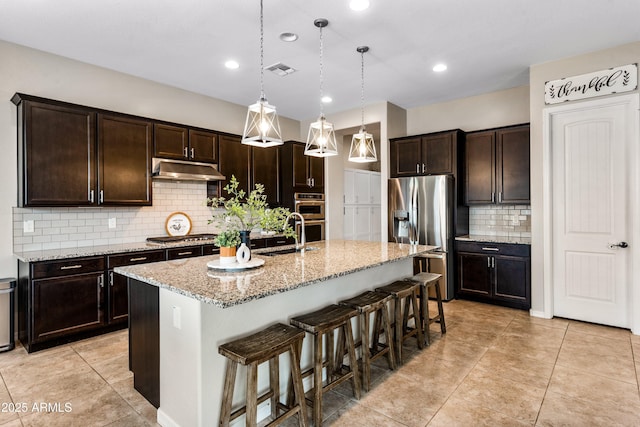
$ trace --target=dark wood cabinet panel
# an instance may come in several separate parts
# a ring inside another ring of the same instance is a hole
[[[104,296],[104,271],[93,273],[34,280],[32,286],[33,310],[32,333],[32,342],[36,343],[47,340],[100,327],[104,324],[103,306]]]
[[[219,135],[219,170],[227,179],[219,183],[222,188],[229,182],[232,176],[235,176],[239,183],[239,188],[247,191],[251,182],[250,171],[250,146],[242,144],[240,136]],[[222,195],[226,197],[226,192],[222,191]]]
[[[218,151],[217,143],[218,137],[215,132],[203,130],[189,129],[189,158],[194,161],[210,163],[217,163]]]
[[[465,151],[466,165],[465,188],[465,202],[470,205],[475,204],[530,204],[530,146],[529,125],[520,125],[511,127],[475,132],[467,134]]]
[[[456,176],[460,173],[459,159],[462,159],[462,153],[464,138],[464,133],[460,129],[415,136],[390,140],[390,177],[399,177],[448,174]]]
[[[308,157],[308,175],[311,181],[311,186],[316,190],[314,191],[323,192],[324,190],[324,159],[319,157]]]
[[[189,142],[189,136],[187,127],[158,123],[154,123],[154,156],[157,157],[179,159],[186,160],[188,154],[187,150]]]
[[[530,287],[530,246],[526,245],[504,244],[469,242],[457,242],[458,278],[457,296],[521,309],[529,309],[531,304]]]
[[[438,174],[453,174],[455,171],[455,158],[454,133],[446,133],[422,137],[423,150],[422,161],[425,166],[425,173],[437,175]]]
[[[390,171],[391,177],[415,176],[421,174],[422,152],[422,141],[420,137],[392,141],[390,147],[390,157],[391,169]]]
[[[281,202],[280,179],[280,172],[281,168],[280,159],[280,151],[279,147],[275,146],[266,148],[252,147],[251,152],[252,152],[251,173],[253,183],[251,189],[254,189],[256,183],[264,184],[265,190],[264,194],[267,196],[266,200],[269,206],[280,206]]]
[[[467,134],[465,144],[466,162],[465,169],[466,173],[465,180],[465,202],[468,204],[490,204],[495,202],[495,132],[490,131],[470,134]]]
[[[131,297],[129,308],[130,317],[129,324],[129,365],[134,377],[134,388],[141,394],[153,405],[157,408],[160,406],[160,354],[159,288],[133,279],[128,279],[128,289]]]
[[[145,120],[119,116],[114,116],[99,114],[98,119],[99,198],[99,203],[106,205],[151,205],[151,171],[152,123]]]
[[[189,246],[187,247],[179,247],[175,248],[167,249],[167,260],[171,260],[187,258],[202,256],[202,246]]]
[[[305,145],[296,143],[291,146],[291,159],[293,171],[292,180],[292,186],[302,188],[311,187],[309,179],[309,161],[308,157],[304,155]]]
[[[325,162],[324,158],[304,155],[305,144],[297,141],[286,141],[281,148],[281,166],[282,176],[281,181],[282,201],[282,205],[292,210],[294,209],[294,195],[296,192],[319,193],[324,192],[324,168]]]
[[[499,198],[499,203],[526,204],[530,203],[530,133],[529,126],[521,126],[513,128],[497,131],[496,172],[496,180],[500,189]]]
[[[23,100],[17,94],[13,101],[18,105],[18,163],[20,174],[18,194],[20,206],[92,206],[91,193],[95,188],[96,167],[95,162],[95,113],[83,108]]]

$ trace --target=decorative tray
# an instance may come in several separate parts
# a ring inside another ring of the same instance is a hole
[[[220,264],[220,260],[217,258],[207,263],[207,267],[213,269],[217,270],[236,271],[256,268],[264,265],[265,261],[263,258],[252,257],[250,261],[241,264],[236,262],[228,264]]]

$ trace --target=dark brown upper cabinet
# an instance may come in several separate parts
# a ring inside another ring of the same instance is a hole
[[[11,100],[18,106],[18,161],[20,177],[18,181],[18,191],[19,207],[53,206],[142,205],[151,205],[151,189],[150,160],[152,137],[151,122],[125,116],[113,115],[91,108],[17,93]]]
[[[219,170],[227,179],[218,183],[222,189],[230,182],[232,175],[239,181],[239,188],[248,191],[251,180],[250,172],[251,152],[251,146],[242,144],[240,136],[224,135],[219,135]],[[226,192],[222,191],[222,195],[226,197]]]
[[[69,106],[40,102],[16,95],[12,100],[18,107],[18,165],[19,169],[18,192],[19,206],[90,206],[94,204],[96,183],[96,166],[95,162],[96,134],[95,130],[96,116],[94,112],[77,106]]]
[[[282,205],[292,210],[295,210],[294,197],[294,193],[298,192],[317,193],[324,193],[324,158],[304,155],[305,144],[297,141],[287,141],[281,146],[282,160],[282,176],[281,180],[282,198]]]
[[[530,147],[529,124],[509,127],[475,132],[467,134],[465,152],[466,161],[465,192],[465,204],[530,204]]]
[[[98,114],[98,184],[99,189],[98,198],[98,204],[111,205],[151,205],[151,198],[152,186],[150,172],[152,141],[152,121],[116,115]]]
[[[390,177],[401,177],[427,175],[451,174],[456,175],[458,171],[458,159],[461,144],[464,140],[464,133],[459,130],[448,131],[416,136],[406,137],[390,140]]]
[[[217,135],[215,132],[202,129],[189,128],[185,126],[156,122],[154,125],[154,157],[196,161],[210,163],[216,163],[218,159],[217,152]]]
[[[255,189],[255,184],[259,183],[264,185],[266,200],[269,206],[280,206],[281,202],[280,179],[280,148],[277,146],[265,148],[252,147],[251,152],[251,166],[252,184],[251,188]]]

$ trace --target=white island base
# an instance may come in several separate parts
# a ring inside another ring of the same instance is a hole
[[[291,317],[307,313],[389,283],[413,275],[413,256],[437,248],[430,246],[413,246],[367,242],[328,241],[313,243],[321,248],[303,255],[280,255],[268,258],[262,273],[247,280],[242,279],[221,281],[207,278],[206,259],[195,258],[183,263],[164,262],[116,269],[117,273],[126,275],[138,286],[159,288],[159,380],[160,404],[157,414],[157,422],[164,427],[201,427],[218,425],[223,388],[226,358],[218,354],[218,347],[223,343],[251,334],[277,322],[288,324]],[[239,366],[234,395],[234,408],[245,402],[246,368]],[[304,341],[301,363],[303,371],[312,366],[312,340],[307,336]],[[290,369],[287,355],[280,358],[281,390],[282,396],[286,393]],[[260,393],[268,388],[268,363],[259,367],[258,388]],[[258,420],[270,415],[269,400],[258,406]],[[244,425],[244,415],[235,420],[234,425]],[[305,382],[305,391],[311,388],[311,376]],[[188,285],[181,286],[183,278]]]

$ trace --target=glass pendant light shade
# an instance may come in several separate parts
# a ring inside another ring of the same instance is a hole
[[[259,99],[256,103],[249,106],[241,143],[264,148],[283,144],[278,118],[276,112],[276,108],[268,103],[264,94],[264,52],[263,0],[260,0],[260,83],[261,95]]]
[[[377,158],[374,141],[372,134],[367,132],[363,126],[358,133],[354,134],[352,138],[350,151],[348,160],[352,162],[360,163],[373,162],[377,161]]]
[[[322,157],[334,156],[338,154],[337,146],[333,124],[327,121],[322,111],[322,103],[321,101],[320,115],[318,120],[310,125],[304,154],[309,156]],[[322,99],[323,69],[323,37],[322,29],[328,25],[328,20],[322,18],[314,20],[314,25],[320,29],[320,99]]]
[[[366,132],[364,124],[364,53],[369,50],[369,46],[361,46],[356,49],[361,55],[361,112],[362,124],[359,132],[353,135],[351,143],[349,156],[348,160],[351,162],[361,163],[372,162],[376,162],[377,158],[373,136],[369,133]]]
[[[255,146],[264,148],[283,144],[278,118],[276,112],[276,108],[268,103],[266,99],[262,98],[257,102],[249,106],[242,140],[243,144]]]
[[[306,155],[318,157],[325,157],[337,155],[337,146],[333,124],[326,121],[324,115],[320,115],[318,121],[311,123],[304,154]]]

